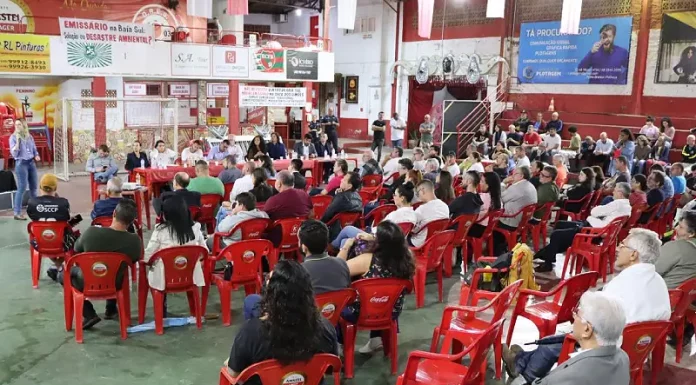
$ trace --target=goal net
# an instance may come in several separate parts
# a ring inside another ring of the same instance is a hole
[[[181,109],[176,98],[106,98],[82,97],[80,98],[63,98],[56,107],[53,143],[54,153],[54,173],[61,179],[66,181],[77,173],[85,172],[85,164],[96,143],[106,143],[117,162],[121,164],[125,161],[127,153],[131,152],[133,142],[139,139],[143,151],[150,152],[157,140],[163,140],[168,148],[177,151],[180,146],[178,129],[180,120],[186,122],[190,115],[190,108]]]

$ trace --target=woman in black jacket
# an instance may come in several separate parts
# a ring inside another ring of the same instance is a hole
[[[263,168],[257,168],[253,171],[252,176],[254,187],[250,192],[251,192],[259,203],[264,202],[277,193],[275,189],[267,184],[268,178],[266,172]]]
[[[570,188],[566,192],[567,200],[577,201],[582,199],[589,194],[592,194],[595,190],[595,185],[596,177],[594,171],[588,167],[584,167],[579,174],[579,183]],[[581,209],[584,202],[564,203],[564,210],[569,212],[578,213]]]
[[[267,152],[265,141],[261,135],[256,135],[253,139],[249,145],[246,157],[247,161],[253,161],[257,155],[265,155]]]
[[[150,163],[146,153],[141,151],[141,145],[140,141],[133,141],[133,152],[128,153],[126,162],[125,169],[130,172],[136,168],[140,168],[144,165],[145,169],[150,167]]]

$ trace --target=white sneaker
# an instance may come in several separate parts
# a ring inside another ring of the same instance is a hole
[[[361,347],[358,351],[359,353],[364,354],[370,354],[378,350],[383,348],[382,341],[381,337],[377,337],[375,338],[370,338],[370,339],[365,346]]]
[[[343,357],[344,355],[344,351],[343,344],[339,343],[338,344],[338,355],[339,357]]]

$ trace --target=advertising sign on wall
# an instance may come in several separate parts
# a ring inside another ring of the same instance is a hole
[[[139,44],[152,44],[154,41],[154,26],[149,24],[137,24],[133,23],[83,19],[69,18],[64,18],[59,18],[60,33],[62,38],[67,41],[84,42],[112,42]]]
[[[171,56],[172,76],[179,76],[206,77],[211,77],[211,46],[207,45],[183,44],[171,44]]]
[[[248,48],[221,46],[213,46],[213,77],[238,78],[248,78],[249,74],[249,53]]]
[[[12,106],[21,116],[22,110],[26,120],[30,127],[35,126],[46,126],[52,128],[54,127],[54,119],[55,107],[59,100],[59,88],[58,84],[50,81],[36,79],[29,84],[13,86],[0,86],[0,101]]]
[[[126,82],[124,85],[124,96],[147,96],[147,88],[146,84],[142,83],[134,83]]]
[[[239,85],[239,107],[258,107],[262,106],[269,107],[303,107],[307,104],[306,97],[306,88],[302,87],[273,87],[249,86]]]
[[[225,83],[207,83],[207,97],[211,98],[224,97],[229,97],[229,84]]]
[[[291,79],[314,80],[318,79],[318,52],[310,52],[287,50],[287,78]]]
[[[190,96],[191,94],[191,85],[188,83],[169,83],[169,95],[172,96]]]
[[[655,83],[669,83],[696,84],[696,11],[681,12],[665,13],[663,17],[657,69],[655,77]]]
[[[525,23],[521,24],[518,76],[522,83],[584,84],[626,84],[628,71],[632,24],[632,17],[582,19],[577,35],[560,34],[560,21],[550,22]]]
[[[28,35],[0,34],[0,72],[17,72],[40,73],[51,73],[50,60],[50,40],[48,36]]]
[[[264,78],[270,80],[281,80],[285,78],[284,50],[280,49],[259,48],[254,50],[253,51],[253,61],[251,67],[251,78]]]

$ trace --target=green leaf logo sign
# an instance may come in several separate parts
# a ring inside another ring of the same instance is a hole
[[[84,68],[101,68],[110,66],[113,62],[112,53],[112,47],[110,44],[98,43],[68,42],[67,53],[68,63],[72,66]]]

